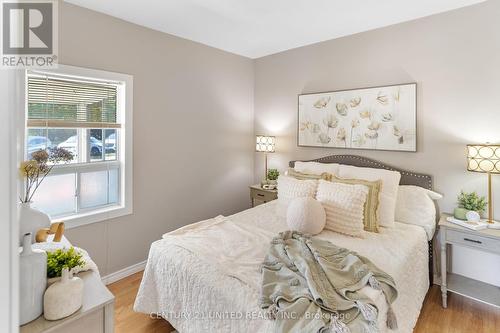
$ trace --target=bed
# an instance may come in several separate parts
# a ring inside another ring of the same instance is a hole
[[[221,216],[193,224],[164,235],[162,239],[152,243],[145,272],[133,310],[166,319],[180,332],[272,332],[274,324],[258,306],[259,291],[260,265],[267,251],[269,242],[278,232],[287,230],[286,219],[276,213],[275,201],[226,217]],[[383,228],[380,233],[371,233],[363,240],[325,230],[317,236],[354,251],[366,257],[393,277],[398,287],[399,295],[393,307],[398,319],[398,332],[412,332],[419,315],[422,304],[428,289],[432,272],[432,248],[425,230],[419,226],[395,222],[394,228]],[[351,155],[333,155],[313,161],[324,163],[337,163],[399,171],[402,175],[400,184],[421,186],[428,189],[432,189],[432,180],[430,176],[398,169],[370,159]],[[385,307],[385,298],[380,292],[366,286],[362,291],[380,307]],[[378,325],[381,331],[386,331],[384,311],[379,311]],[[289,166],[295,166],[293,160]]]

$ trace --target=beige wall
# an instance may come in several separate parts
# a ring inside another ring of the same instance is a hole
[[[446,195],[440,204],[443,211],[451,211],[455,204],[455,197],[460,189],[486,191],[486,176],[465,172],[464,145],[470,142],[500,141],[500,65],[500,41],[498,37],[500,4],[499,0],[491,0],[482,4],[414,21],[301,48],[258,59],[254,61],[182,39],[134,25],[114,18],[64,3],[60,6],[60,63],[126,73],[134,76],[134,215],[69,230],[67,234],[75,244],[88,249],[105,275],[145,260],[150,243],[166,232],[183,225],[219,214],[228,214],[249,207],[247,185],[263,176],[263,156],[253,154],[254,132],[278,135],[278,152],[270,156],[270,166],[285,170],[288,160],[313,158],[338,153],[353,153],[378,159],[397,166],[433,175],[436,190]],[[296,147],[297,95],[303,93],[400,83],[418,82],[418,153],[404,153],[312,148]],[[498,257],[483,256],[477,261],[477,254],[459,249],[461,261],[453,262],[456,271],[500,285]],[[500,177],[495,177],[494,190],[500,191]],[[495,199],[496,208],[500,207],[500,192]]]
[[[450,211],[455,207],[456,196],[460,189],[475,190],[486,195],[486,175],[465,172],[465,144],[479,142],[500,142],[500,39],[498,35],[500,28],[500,0],[491,0],[482,4],[414,21],[317,44],[258,59],[255,64],[255,133],[267,133],[277,135],[277,153],[270,156],[269,166],[285,169],[289,160],[317,158],[326,155],[344,153],[361,155],[377,159],[399,167],[430,174],[434,177],[435,190],[446,195],[440,203],[442,211]],[[297,94],[401,83],[418,82],[418,153],[413,153],[311,148],[299,148],[296,144],[297,118]],[[476,260],[472,253],[466,251],[461,253],[462,261],[453,263],[459,272],[481,278],[500,285],[499,257],[491,257],[490,266]],[[496,218],[500,220],[500,176],[494,178]],[[255,180],[263,176],[263,160],[259,156],[255,161]]]
[[[253,62],[249,59],[148,29],[88,10],[61,2],[60,9],[59,51],[60,63],[125,73],[134,75],[134,214],[125,217],[68,230],[66,234],[74,244],[87,249],[105,275],[145,260],[151,243],[165,233],[183,225],[221,214],[229,214],[249,207],[248,185],[253,181]]]

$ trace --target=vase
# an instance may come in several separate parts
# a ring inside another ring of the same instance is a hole
[[[82,306],[83,298],[83,282],[80,278],[72,276],[67,268],[63,268],[62,273],[61,280],[50,285],[45,292],[43,303],[44,305],[44,317],[48,320],[58,320],[69,316],[77,311]]]
[[[44,294],[47,284],[47,257],[46,252],[42,250],[32,249],[31,245],[32,233],[26,233],[23,239],[23,248],[20,257],[20,269],[19,284],[20,296],[19,300],[20,304],[20,324],[23,325],[35,319],[41,315],[43,311],[43,302]]]
[[[454,217],[457,219],[462,220],[466,220],[466,215],[468,211],[467,209],[458,207],[454,209]]]
[[[36,233],[39,229],[46,228],[50,228],[50,219],[48,215],[32,207],[31,201],[26,203],[20,203],[18,207],[19,225],[19,243],[22,244],[24,235],[27,233],[31,233],[32,235],[36,235]],[[32,242],[34,242],[34,238],[33,236]]]

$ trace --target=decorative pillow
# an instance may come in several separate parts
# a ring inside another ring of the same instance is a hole
[[[335,163],[328,163],[310,162],[306,162],[296,161],[294,166],[294,170],[301,173],[310,174],[322,175],[323,173],[338,174],[339,164]]]
[[[331,180],[333,175],[325,172],[321,174],[310,174],[298,172],[291,168],[290,167],[287,171],[287,175],[295,178],[301,180],[313,179],[317,180],[322,179],[327,180]]]
[[[299,180],[288,176],[280,175],[277,180],[278,196],[277,210],[277,214],[281,216],[286,216],[286,212],[288,205],[292,199],[300,197],[315,197],[318,181],[316,180]]]
[[[436,208],[433,200],[437,200],[443,197],[441,194],[417,186],[405,185],[403,186],[399,186],[398,193],[398,197],[396,207],[396,221],[408,224],[412,224],[422,226],[426,232],[429,240],[431,240],[434,234],[436,225]]]
[[[364,215],[364,207],[368,192],[367,186],[361,185],[355,185],[329,182],[324,180],[319,180],[318,188],[316,197],[318,201],[322,203],[326,213],[326,224],[325,228],[344,234],[357,237],[363,237],[364,229],[364,225],[363,221]]]
[[[338,183],[348,184],[355,185],[357,184],[366,186],[368,190],[367,198],[364,207],[364,230],[370,232],[378,232],[379,218],[378,214],[379,202],[379,195],[382,183],[383,182],[379,180],[375,181],[371,181],[359,179],[346,179],[332,176],[330,181]]]
[[[326,221],[326,214],[322,204],[318,201],[310,197],[293,198],[288,206],[287,213],[287,224],[290,229],[314,235],[319,233],[324,229]]]
[[[398,194],[398,188],[401,175],[399,172],[382,169],[357,167],[345,165],[340,165],[338,176],[342,178],[348,178],[361,179],[371,181],[381,180],[382,184],[379,196],[379,226],[390,227],[394,226],[395,216],[396,202]]]

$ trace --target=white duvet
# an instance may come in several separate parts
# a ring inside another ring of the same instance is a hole
[[[161,316],[167,320],[180,332],[272,332],[274,323],[265,316],[265,311],[258,308],[260,274],[259,267],[268,249],[269,241],[279,232],[287,229],[285,219],[275,214],[276,201],[227,217],[219,217],[190,225],[164,235],[163,239],[152,243],[145,272],[134,306],[135,311]],[[335,244],[355,251],[368,258],[395,279],[399,295],[393,306],[398,320],[399,332],[412,332],[429,285],[427,259],[427,240],[425,230],[418,226],[396,223],[393,228],[381,228],[380,234],[368,233],[364,239],[350,237],[324,230],[318,237],[329,240]],[[378,320],[380,330],[385,331],[385,302],[382,293],[366,286],[363,291],[374,300],[380,311]]]

